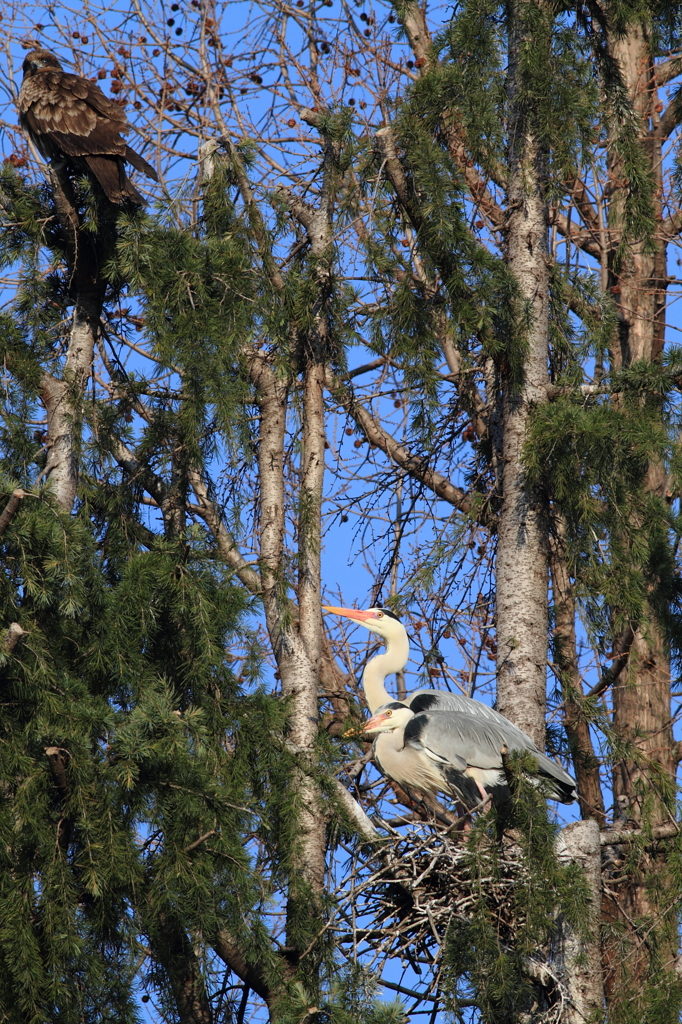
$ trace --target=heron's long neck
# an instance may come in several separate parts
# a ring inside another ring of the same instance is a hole
[[[385,652],[373,658],[367,663],[363,675],[363,687],[367,704],[372,714],[379,708],[393,699],[386,689],[385,682],[387,676],[392,673],[400,671],[405,667],[409,656],[409,643],[406,635],[404,638],[394,639],[389,643]]]
[[[398,763],[393,762],[395,755],[401,753],[404,749],[405,745],[404,740],[404,728],[400,728],[387,732],[383,732],[378,734],[374,742],[374,753],[379,760],[383,770],[387,770],[391,777],[395,777],[394,773],[399,774]]]
[[[398,728],[392,731],[378,734],[374,743],[373,755],[378,766],[383,773],[402,786],[414,786],[420,789],[419,765],[414,765],[414,757],[404,744],[404,728]]]

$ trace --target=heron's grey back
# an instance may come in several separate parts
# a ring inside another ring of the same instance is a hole
[[[432,711],[454,711],[459,713],[477,716],[500,725],[507,724],[508,720],[492,708],[485,704],[472,698],[442,690],[428,689],[420,689],[409,695],[405,702],[415,714]]]

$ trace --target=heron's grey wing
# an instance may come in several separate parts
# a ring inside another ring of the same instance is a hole
[[[445,710],[417,715],[409,724],[411,736],[435,754],[445,759],[463,758],[469,766],[489,771],[502,769],[501,749],[506,746],[509,751],[528,751],[537,759],[540,774],[548,777],[559,785],[559,799],[575,799],[575,782],[567,772],[538,749],[528,736],[505,719],[502,724],[486,720],[478,716]]]
[[[405,739],[413,743],[418,742],[423,748],[428,749],[433,757],[450,763],[463,762],[465,767],[470,765],[487,769],[502,766],[500,750],[507,740],[503,731],[494,724],[477,717],[450,710],[424,712],[415,716],[405,729]]]
[[[448,749],[437,742],[432,746],[427,728],[427,715],[416,715],[410,720],[404,730],[403,736],[404,748],[411,751],[415,756],[415,763],[429,763],[440,775],[443,781],[436,788],[443,792],[448,792],[471,809],[481,802],[475,781],[466,774],[468,766],[466,759],[455,750]]]
[[[434,734],[435,744],[431,743],[431,734],[428,728],[428,717],[422,713],[410,720],[404,730],[404,744],[426,756],[442,768],[449,765],[463,772],[468,766],[466,759],[458,751],[439,741],[439,734]]]
[[[509,751],[528,751],[537,760],[540,774],[559,784],[561,792],[557,794],[560,798],[576,799],[575,780],[555,761],[549,757],[536,746],[529,736],[500,715],[501,723],[491,723],[474,721],[470,723],[471,732],[475,732],[478,727],[485,737],[483,743],[486,749],[491,751],[493,743],[498,751],[500,765],[502,760],[500,751],[503,740]]]

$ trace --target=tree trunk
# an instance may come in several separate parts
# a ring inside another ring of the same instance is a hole
[[[324,393],[324,364],[314,359],[308,367],[303,384],[302,467],[298,522],[299,536],[299,578],[298,583],[299,633],[305,652],[304,673],[290,686],[293,712],[290,725],[290,739],[313,761],[318,729],[318,700],[322,646],[321,590],[320,585],[321,513],[325,452]],[[321,894],[324,888],[325,852],[325,823],[318,789],[311,771],[300,778],[302,871],[316,893]]]
[[[657,238],[653,254],[640,242],[633,243],[624,257],[616,263],[615,245],[620,241],[623,228],[623,190],[615,189],[609,216],[614,233],[610,264],[610,284],[618,306],[619,326],[618,344],[612,354],[614,366],[620,368],[639,360],[658,361],[661,356],[665,323],[666,272],[664,244]],[[626,741],[635,744],[646,758],[652,758],[673,781],[675,774],[674,746],[670,713],[670,666],[660,634],[653,619],[644,630],[637,632],[628,665],[621,674],[613,691],[615,731]],[[649,120],[654,118],[657,96],[649,30],[645,23],[635,23],[625,36],[614,36],[611,42],[613,54],[619,62],[628,93],[641,125],[642,142],[650,158],[651,171],[657,181],[657,214],[661,211],[662,140],[656,126],[649,129]],[[629,759],[617,763],[614,772],[614,798],[628,809],[628,815],[639,822],[642,815],[642,792],[651,793],[646,769],[639,768]],[[649,490],[664,501],[666,483],[664,467],[658,463],[649,466],[646,483]],[[612,153],[609,160],[609,180],[621,180],[624,173],[621,160]],[[664,803],[654,799],[652,824],[666,820],[668,812]]]
[[[289,698],[291,711],[288,737],[300,762],[291,786],[296,798],[298,820],[296,849],[292,852],[287,918],[287,946],[289,962],[294,966],[311,938],[305,924],[312,925],[324,887],[325,851],[325,822],[313,772],[318,723],[317,705],[321,651],[321,606],[319,590],[320,523],[318,514],[309,521],[308,512],[321,505],[321,479],[324,469],[324,433],[320,434],[319,404],[322,400],[319,372],[304,379],[304,420],[303,441],[300,525],[299,622],[292,622],[285,575],[284,558],[285,513],[284,454],[288,390],[261,351],[252,359],[252,376],[256,384],[261,417],[259,456],[261,496],[260,513],[261,569],[266,620],[281,679],[283,695]]]
[[[586,1020],[602,1018],[604,997],[600,949],[601,867],[601,849],[598,823],[594,820],[573,822],[561,830],[555,844],[557,856],[564,863],[578,863],[581,867],[589,889],[589,917],[586,935],[582,936],[564,919],[559,920],[559,936],[558,961],[560,965],[560,979],[566,991],[567,1000],[561,1024],[585,1024]]]
[[[644,820],[655,826],[670,819],[676,766],[670,707],[670,669],[668,656],[652,609],[648,623],[636,631],[629,659],[613,687],[613,727],[618,739],[631,749],[634,756],[624,756],[614,764],[613,776],[614,799],[620,815],[638,825]],[[618,311],[618,342],[611,355],[614,368],[622,368],[638,360],[660,361],[664,341],[667,276],[665,244],[660,237],[654,238],[654,251],[635,239],[623,254],[616,252],[624,231],[624,168],[619,155],[611,148],[608,160],[609,182],[613,189],[609,213],[610,228],[609,283]],[[621,928],[633,952],[624,956],[620,945],[605,949],[607,999],[619,1001],[640,992],[651,963],[647,937],[640,935],[635,923],[660,917],[661,911],[646,879],[655,873],[661,881],[665,873],[664,854],[646,856],[638,870],[632,870],[623,880],[611,885],[613,896],[605,901],[605,916]],[[623,79],[640,126],[640,136],[656,186],[655,200],[657,220],[661,221],[662,153],[663,136],[658,117],[658,99],[653,59],[651,25],[646,22],[631,23],[626,34],[610,36],[610,50],[619,63]],[[646,484],[649,491],[665,501],[665,470],[661,464],[650,464]],[[675,936],[669,933],[667,959],[672,966],[676,950]],[[663,797],[660,783],[668,784],[668,800]]]
[[[80,223],[70,182],[65,168],[52,165],[51,178],[56,206],[65,236],[74,307],[62,378],[46,372],[40,383],[41,398],[47,414],[47,461],[43,475],[55,497],[65,511],[72,511],[78,485],[82,398],[90,377],[106,287],[101,271],[113,245],[115,214],[100,203],[101,226],[96,236],[80,230]]]
[[[551,539],[550,552],[555,629],[554,638],[555,660],[557,664],[564,703],[564,720],[575,772],[582,819],[594,818],[602,828],[606,822],[600,778],[600,765],[595,755],[589,729],[589,723],[584,714],[582,686],[576,651],[575,606],[572,583],[566,562],[566,552],[563,540],[565,533],[563,522],[559,520],[557,526],[557,536]]]
[[[508,83],[509,113],[509,178],[506,232],[509,268],[516,279],[528,324],[526,333],[527,349],[521,381],[515,381],[509,361],[502,368],[504,438],[503,445],[502,503],[498,531],[496,591],[497,664],[497,705],[500,712],[531,736],[540,748],[544,748],[547,647],[547,539],[548,529],[544,497],[526,481],[522,458],[533,405],[547,401],[548,373],[548,295],[547,208],[544,194],[543,161],[532,129],[531,116],[519,94],[519,51],[523,43],[523,2],[515,0],[509,4],[509,60]],[[516,337],[509,344],[520,345]]]

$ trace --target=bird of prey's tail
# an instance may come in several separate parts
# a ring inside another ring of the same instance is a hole
[[[125,167],[126,160],[138,170],[154,180],[159,181],[157,175],[153,168],[138,154],[131,147],[126,145],[125,150],[125,158],[111,155],[86,155],[85,161],[102,188],[109,201],[117,205],[128,203],[136,207],[142,207],[145,202],[144,198],[127,177]]]
[[[131,148],[130,146],[126,145],[125,152],[125,159],[135,168],[143,173],[148,177],[158,182],[158,177],[153,167]]]

